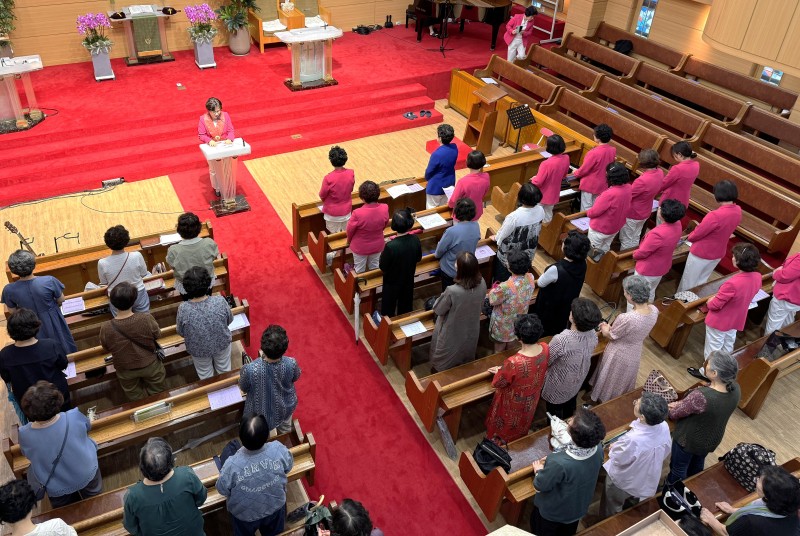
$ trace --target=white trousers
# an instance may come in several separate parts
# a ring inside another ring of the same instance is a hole
[[[649,300],[651,303],[654,302],[656,290],[663,276],[645,276],[640,274],[634,270],[634,275],[640,276],[647,281],[650,289]],[[629,302],[627,305],[627,312],[633,311],[633,305]]]
[[[581,211],[585,211],[593,206],[599,194],[594,194],[587,192],[581,191]]]
[[[710,276],[721,259],[715,259],[709,260],[701,258],[689,253],[685,266],[682,277],[678,286],[677,292],[682,292],[703,284],[707,282]]]
[[[447,204],[448,200],[446,195],[436,195],[426,194],[426,209],[437,208],[435,207],[442,206]]]
[[[732,352],[735,344],[737,330],[733,329],[726,331],[721,331],[706,325],[706,334],[704,348],[704,358],[708,359],[711,353],[715,351]]]
[[[770,303],[764,335],[768,335],[794,322],[796,313],[800,310],[800,306],[784,300],[773,298]]]
[[[617,233],[609,234],[604,234],[596,231],[590,228],[588,231],[588,237],[590,241],[592,247],[601,250],[605,252],[609,251],[612,243]]]
[[[326,220],[326,228],[329,234],[339,233],[340,232],[345,232],[348,221],[330,221]]]
[[[360,255],[353,252],[354,264],[355,273],[361,273],[370,270],[379,269],[380,253],[369,255]]]
[[[625,224],[620,231],[621,250],[625,250],[637,247],[641,240],[641,233],[645,223],[648,220],[635,220],[627,218]]]
[[[526,56],[526,52],[524,44],[522,38],[521,34],[517,34],[512,41],[508,46],[507,61],[512,62],[516,59],[524,59]]]
[[[553,216],[554,205],[539,205],[543,208],[544,212],[543,223],[548,223],[552,220]]]
[[[224,350],[217,355],[209,358],[201,358],[192,356],[194,365],[199,378],[204,379],[210,378],[214,376],[231,370],[231,345],[229,344]]]

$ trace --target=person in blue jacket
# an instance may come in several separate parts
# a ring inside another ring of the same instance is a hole
[[[427,182],[426,193],[426,209],[434,208],[438,206],[445,205],[448,201],[443,189],[455,185],[455,167],[458,156],[458,149],[456,144],[452,142],[454,138],[454,128],[448,124],[442,124],[437,127],[438,140],[441,145],[431,155],[425,174]]]

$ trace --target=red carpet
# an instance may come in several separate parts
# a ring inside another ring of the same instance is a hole
[[[458,151],[458,155],[455,169],[457,170],[466,168],[466,159],[469,153],[472,151],[471,147],[463,143],[463,141],[456,137],[452,141],[457,145]],[[440,145],[438,139],[433,139],[426,142],[426,151],[431,155]]]
[[[254,341],[251,350],[254,356],[260,334],[267,324],[276,323],[286,327],[290,340],[288,355],[296,357],[304,373],[297,384],[299,404],[296,414],[304,430],[312,433],[318,443],[316,483],[310,494],[313,498],[322,493],[329,499],[355,498],[364,502],[375,522],[388,535],[484,535],[486,531],[365,348],[355,345],[352,328],[308,262],[299,262],[290,249],[290,235],[270,204],[244,166],[240,164],[239,191],[247,196],[253,211],[214,220],[215,237],[222,251],[229,253],[233,293],[250,301]],[[206,172],[188,171],[169,175],[184,207],[202,207],[211,193]]]

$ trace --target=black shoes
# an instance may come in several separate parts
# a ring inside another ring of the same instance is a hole
[[[706,382],[710,382],[710,380],[700,372],[700,370],[694,367],[688,367],[687,372],[692,376],[702,381]]]
[[[222,197],[221,196],[221,194],[219,190],[214,190],[215,196],[218,198]]]

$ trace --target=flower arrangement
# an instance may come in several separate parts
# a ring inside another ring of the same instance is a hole
[[[212,21],[217,19],[217,15],[210,7],[207,3],[195,5],[187,5],[184,10],[190,23],[188,30],[191,40],[196,43],[211,43],[212,39],[217,33],[217,29],[212,25]]]
[[[85,36],[81,44],[95,56],[101,53],[108,53],[113,43],[106,34],[106,28],[111,28],[111,23],[105,13],[88,13],[77,18],[77,31]]]

